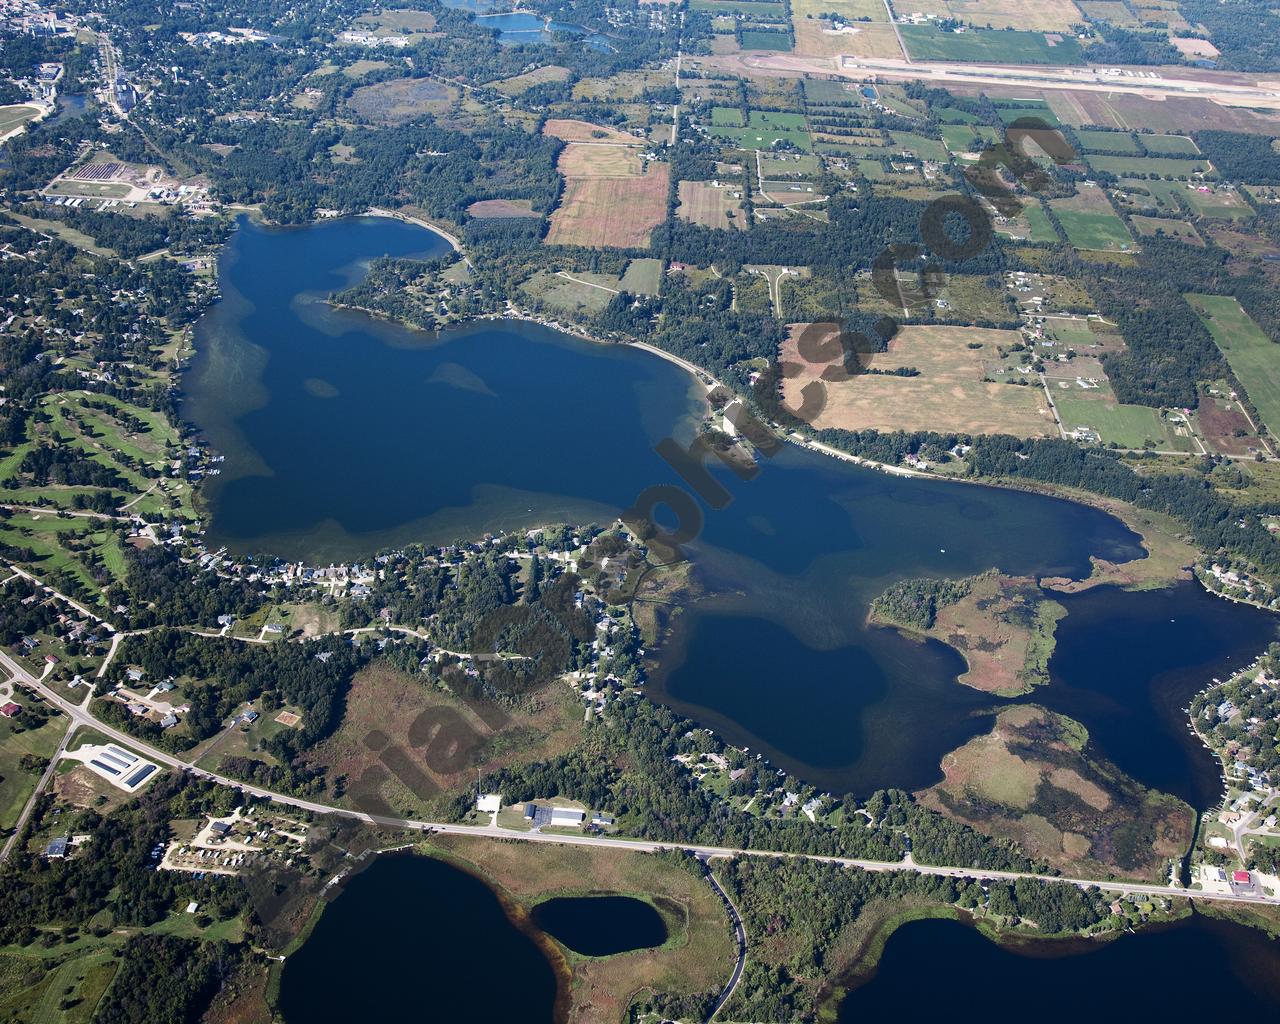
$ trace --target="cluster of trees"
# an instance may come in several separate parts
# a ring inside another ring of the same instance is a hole
[[[1087,57],[1091,64],[1138,65],[1176,65],[1181,63],[1181,54],[1169,41],[1167,34],[1156,31],[1150,32],[1137,32],[1121,28],[1104,21],[1096,21],[1095,25],[1103,34],[1103,41],[1088,46]]]
[[[1187,21],[1205,28],[1221,55],[1214,60],[1221,69],[1242,71],[1274,71],[1280,62],[1280,17],[1270,0],[1180,0],[1179,9]]]
[[[232,224],[225,218],[190,218],[171,208],[162,215],[129,216],[82,207],[55,206],[41,203],[29,203],[19,208],[19,212],[34,218],[53,218],[93,238],[99,245],[113,250],[129,260],[167,247],[174,254],[186,253],[222,243],[229,233]]]
[[[243,950],[223,942],[204,943],[174,935],[141,933],[129,939],[119,953],[121,961],[112,984],[94,1013],[96,1024],[189,1024],[200,1019],[223,983],[241,960]]]
[[[938,610],[965,597],[971,589],[971,582],[967,580],[939,580],[924,578],[914,578],[894,583],[872,602],[871,611],[877,618],[918,630],[929,630],[934,624]]]
[[[1264,135],[1218,130],[1204,130],[1193,133],[1197,145],[1224,177],[1230,180],[1254,184],[1280,185],[1280,152],[1275,147],[1277,141]]]
[[[220,576],[213,573],[193,573],[190,565],[183,562],[177,552],[166,546],[154,545],[143,549],[125,548],[126,574],[124,583],[111,587],[106,596],[109,606],[125,605],[130,628],[166,625],[214,624],[220,615],[229,614],[240,618],[251,613],[262,603],[257,590],[242,580]]]

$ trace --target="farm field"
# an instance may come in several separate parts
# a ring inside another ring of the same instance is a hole
[[[1234,297],[1191,293],[1184,296],[1207,327],[1236,377],[1240,380],[1263,422],[1273,433],[1280,431],[1280,346],[1267,337]]]
[[[681,219],[708,227],[722,229],[741,228],[745,227],[741,213],[741,200],[734,197],[735,189],[730,186],[715,187],[709,182],[681,181],[678,187],[679,205],[676,213]]]
[[[1207,219],[1238,220],[1247,219],[1253,216],[1254,212],[1247,202],[1233,189],[1221,186],[1203,190],[1204,186],[1187,188],[1181,194],[1184,201],[1193,209],[1196,214]]]
[[[792,47],[789,35],[784,32],[761,31],[755,30],[744,30],[742,34],[741,49],[746,50],[790,51]]]
[[[951,153],[980,153],[987,145],[999,142],[999,134],[994,127],[985,125],[972,126],[967,124],[945,124],[940,129],[944,144]]]
[[[1056,432],[1043,391],[1038,387],[984,381],[984,359],[994,356],[997,346],[1009,347],[1021,340],[1019,332],[969,327],[931,326],[905,326],[892,339],[888,351],[871,356],[870,368],[891,371],[902,366],[918,369],[919,376],[864,374],[845,381],[827,383],[827,405],[812,424],[819,429],[935,430],[979,434],[1005,433],[1021,437],[1048,436]],[[784,398],[794,406],[799,404],[801,389],[825,367],[803,362],[794,353],[799,328],[793,325],[791,337],[783,344],[783,358],[802,363],[803,373],[784,382]]]
[[[1137,141],[1131,133],[1098,130],[1078,129],[1074,133],[1086,152],[1116,152],[1136,154],[1140,152]]]
[[[1105,194],[1096,186],[1082,183],[1076,196],[1050,201],[1049,205],[1060,222],[1069,242],[1079,250],[1124,251],[1131,248],[1132,240],[1123,222],[1114,211]]]
[[[1071,27],[1080,21],[1080,12],[1071,0],[914,0],[910,3],[899,3],[895,5],[900,14],[907,13],[933,14],[938,17],[996,29],[1011,29],[1041,32],[1070,32]]]
[[[1197,156],[1200,151],[1193,140],[1185,136],[1178,135],[1148,134],[1139,135],[1139,140],[1144,148],[1149,152],[1155,154],[1173,156],[1181,155],[1186,156]]]
[[[1217,176],[1209,160],[1194,158],[1133,156],[1087,156],[1087,161],[1093,168],[1119,177],[1127,175],[1152,175],[1171,178],[1191,178],[1195,176],[1209,177]]]
[[[892,25],[885,23],[858,23],[849,27],[854,31],[834,32],[829,21],[815,18],[793,17],[793,26],[796,40],[795,53],[806,56],[827,57],[845,54],[857,57],[901,59],[903,54]]]
[[[545,243],[600,247],[643,248],[648,246],[650,233],[666,216],[669,164],[654,164],[641,175],[571,176],[566,172],[566,182],[560,205],[552,215]]]
[[[899,31],[912,60],[1009,64],[1039,64],[1063,66],[1083,63],[1082,49],[1074,36],[1021,31],[1002,31],[974,29],[961,33],[944,31],[933,25],[914,25],[904,24],[899,26]]]
[[[615,143],[628,146],[642,146],[642,141],[634,136],[614,128],[574,119],[548,119],[543,126],[543,134],[557,138],[568,143]]]

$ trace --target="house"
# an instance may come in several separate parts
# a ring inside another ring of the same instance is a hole
[[[1246,870],[1237,870],[1232,872],[1231,878],[1232,884],[1245,885],[1251,885],[1252,881],[1250,872]]]
[[[21,705],[12,701],[10,701],[0,706],[0,714],[7,718],[14,718],[21,710]]]
[[[51,841],[47,846],[45,850],[44,856],[49,859],[60,858],[64,858],[67,854],[69,842],[67,838],[58,838]]]
[[[597,827],[612,827],[615,823],[615,818],[602,812],[596,812],[592,818],[592,824]]]
[[[161,720],[159,724],[162,729],[168,729],[178,725],[178,717],[173,713],[169,711]]]
[[[241,715],[239,720],[244,724],[251,724],[259,718],[259,713],[253,710],[247,710]]]
[[[211,826],[211,831],[216,837],[225,838],[232,832],[232,827],[230,823],[222,821],[216,821]]]

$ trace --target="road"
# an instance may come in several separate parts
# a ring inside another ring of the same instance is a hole
[[[0,663],[12,673],[16,682],[32,690],[70,717],[75,726],[90,727],[128,748],[138,751],[157,763],[277,804],[318,814],[355,820],[388,828],[526,842],[547,842],[562,845],[622,849],[648,853],[680,848],[704,860],[745,856],[775,859],[793,857],[850,868],[879,872],[906,871],[932,876],[982,881],[1015,881],[1020,878],[1074,885],[1083,889],[1097,888],[1107,892],[1166,898],[1189,897],[1217,902],[1280,905],[1280,897],[1193,891],[1170,885],[1088,879],[1019,872],[919,864],[909,853],[900,861],[887,862],[867,859],[737,848],[671,841],[656,841],[592,835],[547,835],[540,832],[523,832],[490,825],[476,826],[402,818],[366,813],[282,794],[230,777],[203,769],[141,741],[97,719],[88,709],[68,701],[32,675],[5,652],[0,650]]]
[[[899,27],[894,15],[891,0],[883,0],[889,22],[892,27],[904,60],[907,64],[911,64],[911,59],[910,54],[901,35]]]
[[[706,876],[712,888],[720,895],[734,928],[737,951],[735,967],[728,982],[706,1017],[706,1024],[710,1024],[732,996],[742,976],[745,966],[747,950],[746,932],[739,912],[728,894],[715,877],[708,864]]]

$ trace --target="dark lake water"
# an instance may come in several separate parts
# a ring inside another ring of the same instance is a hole
[[[618,895],[553,898],[537,905],[531,914],[534,923],[574,952],[591,957],[607,956],[623,952],[660,946],[667,940],[668,932],[661,914],[649,903],[636,898]]]
[[[184,411],[226,457],[223,474],[207,487],[211,544],[316,561],[367,557],[379,548],[412,541],[439,543],[545,522],[610,522],[649,485],[683,483],[653,447],[665,435],[687,443],[702,407],[699,391],[683,369],[638,349],[590,344],[526,322],[497,321],[432,335],[327,306],[323,298],[355,279],[374,256],[438,254],[446,243],[425,230],[387,219],[350,219],[299,229],[241,228],[228,247],[220,269],[224,299],[199,325]],[[714,596],[685,615],[650,686],[655,697],[821,786],[861,794],[886,784],[910,789],[937,780],[940,757],[987,727],[997,702],[954,682],[963,665],[953,650],[866,625],[867,604],[891,581],[916,574],[961,576],[992,568],[1033,576],[1088,574],[1090,554],[1121,561],[1141,554],[1136,536],[1114,518],[1072,502],[995,488],[891,477],[787,445],[748,482],[714,468],[734,499],[721,511],[707,509],[704,528],[688,552]],[[1051,685],[1034,697],[1081,719],[1102,750],[1141,780],[1198,801],[1217,777],[1208,758],[1187,743],[1177,711],[1208,677],[1256,654],[1274,634],[1273,617],[1208,597],[1190,584],[1161,594],[1124,594],[1106,587],[1068,599]]]
[[[907,923],[889,938],[874,978],[845,997],[837,1014],[840,1024],[871,1021],[954,1021],[1028,1020],[1043,1024],[1077,1024],[1081,1021],[1183,1021],[1217,1019],[1227,1005],[1240,1019],[1261,1020],[1280,1010],[1280,944],[1255,930],[1197,916],[1167,929],[1127,936],[1101,946],[1072,943],[1027,946],[1025,956],[992,943],[973,928],[955,921],[926,920]]]
[[[414,856],[383,856],[355,878],[324,911],[307,942],[285,962],[280,989],[280,1008],[288,1024],[311,1024],[322,1021],[464,1021],[473,1024],[508,1024],[512,1021],[552,1024],[557,1018],[557,976],[545,954],[530,936],[513,925],[492,890],[477,878],[436,859]]]

